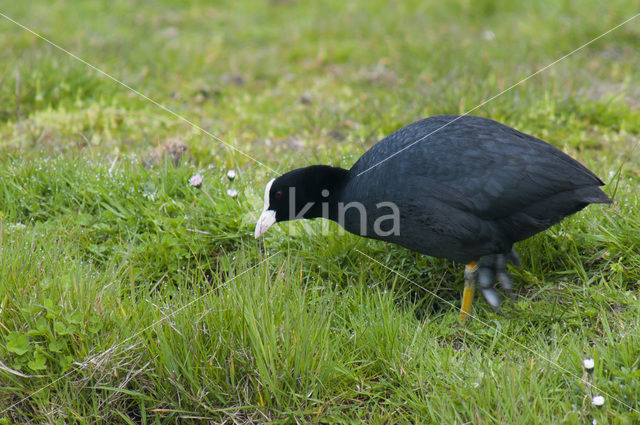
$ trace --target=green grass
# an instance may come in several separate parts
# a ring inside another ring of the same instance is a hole
[[[462,328],[457,321],[463,266],[339,232],[338,225],[314,222],[275,226],[261,242],[251,238],[264,185],[274,174],[0,17],[0,423],[532,423],[636,423],[640,421],[640,190],[640,89],[640,28],[635,20],[473,112],[543,138],[582,161],[606,181],[614,206],[593,206],[517,246],[524,264],[511,272],[517,285],[518,302],[504,304],[505,317],[498,317],[479,299],[473,307],[477,318]],[[561,1],[523,2],[458,0],[453,2],[225,1],[72,2],[39,1],[3,3],[1,11],[278,171],[318,162],[348,167],[379,138],[419,118],[443,113],[462,113],[638,12],[632,2]],[[583,383],[583,358],[594,357],[593,389]],[[187,180],[198,171],[205,177],[201,190],[189,186]],[[592,408],[589,395],[606,394],[604,408]],[[224,176],[231,167],[240,175],[231,183]],[[171,155],[178,144],[188,148],[182,157]],[[325,225],[332,236],[319,235]]]

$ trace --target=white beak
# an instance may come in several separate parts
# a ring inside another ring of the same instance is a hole
[[[263,210],[257,222],[254,234],[255,238],[258,238],[264,234],[276,221],[276,212],[269,209],[269,193],[272,185],[275,179],[271,179],[267,184],[265,189]]]
[[[257,239],[264,234],[276,221],[276,212],[273,210],[264,210],[258,220],[256,226],[254,235]]]

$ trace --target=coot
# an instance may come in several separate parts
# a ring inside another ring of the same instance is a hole
[[[264,198],[264,209],[256,225],[255,238],[261,237],[273,223],[294,219],[323,217],[337,222],[349,232],[362,236],[394,243],[426,255],[445,258],[466,264],[461,319],[465,320],[470,312],[474,285],[478,285],[487,302],[499,312],[500,296],[493,286],[494,279],[498,280],[506,293],[511,294],[511,281],[506,271],[508,260],[517,264],[519,260],[513,244],[540,232],[592,203],[611,203],[610,198],[598,187],[604,184],[596,175],[571,157],[541,140],[489,119],[480,117],[446,115],[423,119],[396,131],[373,146],[349,170],[323,165],[315,165],[291,171],[267,183]]]

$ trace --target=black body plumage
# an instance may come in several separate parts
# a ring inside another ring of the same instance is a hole
[[[489,254],[509,253],[514,243],[542,231],[591,203],[611,203],[610,198],[598,187],[604,184],[596,175],[568,155],[541,140],[489,119],[472,116],[436,116],[416,122],[393,133],[373,146],[355,163],[344,180],[339,197],[344,202],[361,202],[367,210],[367,237],[389,241],[421,253],[467,263]],[[394,202],[400,210],[400,234],[379,237],[372,227],[377,215],[389,213],[376,207],[380,201]],[[344,225],[347,230],[357,234],[361,233],[358,211],[347,213]]]

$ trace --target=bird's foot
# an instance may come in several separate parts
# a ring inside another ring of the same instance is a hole
[[[465,268],[464,275],[465,283],[461,308],[460,315],[460,320],[464,325],[471,315],[471,310],[477,278],[478,268],[476,261],[471,263],[466,265]]]
[[[516,299],[512,287],[513,289],[512,281],[506,269],[508,263],[510,262],[519,268],[520,263],[520,259],[514,248],[507,254],[495,254],[481,257],[478,263],[477,271],[475,277],[475,281],[485,299],[489,304],[498,314],[502,315],[500,308],[501,297],[494,287],[494,280],[498,281],[504,293],[512,299]]]

